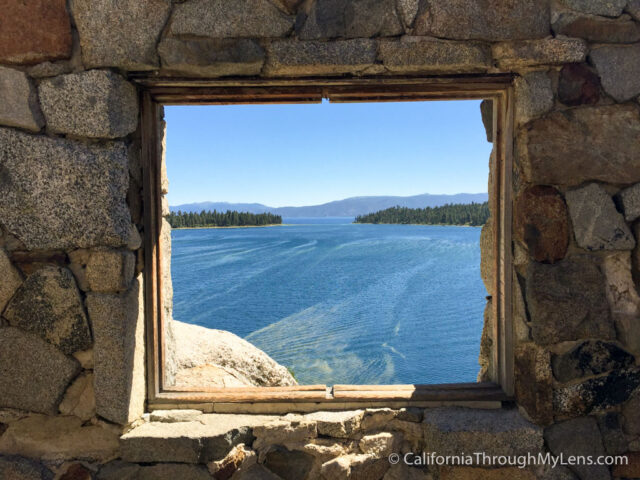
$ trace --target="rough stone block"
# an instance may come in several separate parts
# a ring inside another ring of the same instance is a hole
[[[531,183],[575,186],[579,185],[587,181],[597,181],[627,184],[640,181],[640,113],[637,108],[631,105],[586,107],[551,113],[530,123],[517,141],[525,151],[520,160],[524,175]]]
[[[598,375],[612,370],[630,368],[635,362],[634,356],[612,343],[595,340],[589,340],[575,347],[569,351],[563,354],[553,355],[552,364],[554,376],[559,381],[564,383],[569,381],[587,376]]]
[[[597,417],[598,425],[602,436],[603,444],[608,455],[620,455],[626,452],[629,446],[622,429],[622,416],[617,412],[610,412]]]
[[[487,45],[475,42],[467,43],[426,38],[405,36],[398,40],[379,40],[379,55],[385,67],[390,71],[396,73],[453,73],[480,72],[485,71],[491,67],[491,54]]]
[[[554,410],[559,418],[577,417],[587,415],[591,413],[600,413],[625,403],[631,396],[640,384],[640,370],[636,369],[612,371],[608,375],[586,380],[581,383],[559,388],[554,391]]]
[[[331,75],[347,73],[358,73],[372,67],[376,61],[376,44],[374,40],[364,39],[347,40],[330,42],[284,40],[273,42],[267,46],[267,62],[265,66],[265,74],[271,76],[318,75]]]
[[[49,131],[83,137],[100,138],[114,138],[123,137],[136,130],[138,123],[138,96],[135,87],[118,74],[110,71],[92,70],[64,75],[43,80],[39,86],[40,101]]]
[[[620,16],[628,0],[562,0],[562,3],[568,7],[574,10],[589,14],[606,16],[611,17],[616,17]]]
[[[38,270],[29,276],[18,290],[6,308],[4,315],[11,325],[36,334],[57,347],[65,354],[69,354],[90,348],[92,343],[90,330],[80,295],[73,276],[69,270],[57,267],[49,266]]]
[[[530,40],[498,43],[493,45],[493,56],[497,61],[499,67],[506,70],[523,68],[541,65],[557,65],[569,63],[579,63],[585,60],[588,49],[585,40],[562,37],[557,37],[538,40]]]
[[[388,457],[392,452],[394,441],[394,435],[388,432],[381,432],[376,434],[363,436],[358,443],[361,453],[368,454],[375,456],[377,458]]]
[[[104,67],[116,67],[126,70],[145,70],[157,68],[159,62],[156,52],[156,44],[169,15],[171,4],[170,0],[147,0],[142,2],[135,0],[71,0],[71,9],[79,33],[83,63],[87,68]]]
[[[640,391],[637,391],[628,401],[623,407],[622,411],[624,432],[631,435],[640,436],[640,415],[637,414],[640,412]]]
[[[545,37],[549,34],[550,15],[549,0],[531,0],[500,1],[484,0],[453,0],[443,1],[433,0],[428,2],[426,7],[416,20],[415,34],[460,40],[475,39],[491,41],[532,39]]]
[[[584,64],[569,64],[562,67],[558,81],[558,99],[564,104],[570,106],[575,106],[584,104],[589,105],[596,104],[600,98],[600,82],[599,77]]]
[[[632,222],[639,218],[640,218],[640,183],[639,183],[631,187],[627,188],[620,192],[619,196],[624,213],[625,220],[628,222]]]
[[[396,6],[394,0],[318,0],[313,5],[304,24],[298,30],[298,37],[304,40],[311,40],[331,38],[368,38],[378,36],[394,36],[403,33],[403,28],[396,13]]]
[[[636,20],[640,20],[640,0],[628,0],[627,4],[626,5],[626,11]],[[617,0],[620,1],[625,1],[623,0]]]
[[[88,294],[86,302],[93,329],[95,342],[94,347],[94,384],[96,399],[96,410],[99,415],[111,421],[122,424],[128,423],[140,417],[144,411],[145,391],[145,383],[144,368],[145,364],[144,337],[144,301],[142,275],[140,274],[126,294],[120,295],[98,294],[94,293]]]
[[[605,278],[595,264],[590,258],[579,256],[568,258],[554,265],[531,262],[526,277],[526,298],[531,320],[532,337],[537,344],[544,345],[586,338],[615,339],[615,331],[611,317],[605,291]]]
[[[611,197],[600,184],[592,183],[571,191],[565,194],[569,212],[571,217],[576,242],[580,247],[590,251],[605,250],[632,250],[635,245],[634,237],[622,216],[617,210]]]
[[[337,438],[347,438],[359,428],[364,417],[364,411],[360,410],[354,411],[335,411],[317,412],[307,415],[306,418],[316,423],[319,434]]]
[[[18,456],[0,456],[0,478],[11,480],[53,480],[54,476],[52,472],[41,464],[37,462]]]
[[[172,73],[216,77],[234,75],[258,75],[261,71],[265,57],[264,50],[256,40],[248,39],[217,39],[206,38],[188,39],[166,38],[159,43],[158,51],[162,60],[162,69]]]
[[[522,242],[526,245],[531,256],[538,262],[554,263],[564,258],[567,251],[569,240],[569,226],[567,208],[561,195],[554,187],[537,185],[526,189],[516,198],[514,213],[514,231],[516,239]]]
[[[548,427],[545,431],[545,440],[551,452],[556,456],[563,455],[565,459],[571,456],[590,456],[594,458],[606,454],[596,420],[592,417],[587,417],[567,421]],[[570,468],[584,480],[607,480],[611,478],[608,467],[601,465],[571,465]]]
[[[129,182],[126,151],[122,143],[111,143],[103,145],[90,145],[69,140],[31,135],[10,129],[0,129],[0,168],[3,172],[0,183],[3,193],[0,197],[0,221],[9,233],[13,234],[30,250],[65,249],[98,246],[120,246],[126,244],[129,236],[131,222],[126,200],[126,194]]]
[[[569,37],[574,37],[581,38],[594,43],[632,43],[640,40],[640,26],[627,16],[619,19],[610,19],[594,16],[577,15],[572,13],[561,13],[553,24],[553,29],[556,34],[565,35]]]
[[[215,38],[262,37],[281,37],[286,35],[293,29],[294,17],[287,15],[267,0],[243,0],[231,2],[226,0],[191,0],[175,5],[170,20],[169,35],[196,36]]]
[[[514,83],[515,91],[515,112],[517,124],[524,124],[531,120],[544,114],[553,108],[554,98],[551,81],[546,71],[536,71],[517,77]]]
[[[110,460],[118,456],[118,434],[110,429],[94,425],[83,426],[83,421],[77,417],[69,416],[55,416],[33,415],[12,423],[0,440],[0,452],[56,462],[73,459],[78,459],[103,462]]]
[[[307,453],[295,450],[291,451],[284,447],[276,446],[269,451],[265,456],[264,465],[267,469],[275,474],[284,480],[295,480],[309,478],[308,476],[314,464],[314,457]]]
[[[53,346],[36,336],[13,327],[1,327],[0,332],[0,407],[19,408],[25,410],[37,412],[55,414],[59,403],[69,382],[76,376],[79,370],[79,364],[74,360],[66,356]]]
[[[31,0],[27,2],[20,0],[5,0],[2,5],[2,21],[0,25],[0,63],[23,64],[33,64],[49,60],[65,59],[71,55],[72,41],[70,20],[66,8],[66,0]]]
[[[640,94],[640,42],[632,45],[600,46],[592,49],[589,56],[590,59],[595,66],[600,76],[604,90],[618,102],[623,102],[633,98]]]
[[[69,386],[59,407],[59,411],[64,415],[73,415],[85,421],[90,420],[95,414],[95,397],[93,385],[93,374],[89,373],[80,376]]]
[[[0,278],[2,278],[2,282],[0,282],[0,315],[3,312],[5,307],[14,294],[18,289],[22,283],[22,278],[19,272],[11,263],[5,251],[0,248]]]
[[[298,420],[278,420],[262,425],[258,425],[253,429],[253,433],[256,438],[253,444],[253,448],[258,451],[275,444],[291,443],[305,441],[317,437],[318,433],[316,421],[305,418]]]
[[[117,293],[126,291],[130,286],[134,275],[136,258],[134,253],[127,251],[97,250],[91,252],[85,268],[85,276],[88,289],[94,292],[101,293]]]
[[[541,425],[547,425],[553,422],[553,382],[550,364],[551,360],[549,352],[534,344],[529,343],[518,346],[515,355],[515,394],[518,404],[532,421]]]
[[[542,430],[526,420],[515,409],[507,410],[473,410],[462,408],[434,408],[425,411],[423,423],[425,440],[431,451],[438,452],[439,455],[458,455],[462,452],[473,452],[482,451],[489,455],[526,455],[530,453],[535,454],[543,449],[543,441]]]
[[[43,124],[43,120],[38,101],[35,89],[25,74],[20,71],[3,67],[0,67],[0,124],[9,126],[22,128],[33,131],[39,131]]]

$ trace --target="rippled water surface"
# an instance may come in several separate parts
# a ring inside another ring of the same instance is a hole
[[[479,228],[443,226],[377,225],[350,224],[351,219],[283,219],[292,225],[260,228],[177,230],[172,232],[172,272],[174,292],[174,315],[176,319],[213,328],[228,330],[248,340],[294,371],[299,383],[339,384],[432,383],[475,381],[479,367],[477,362],[486,292],[480,277]]]

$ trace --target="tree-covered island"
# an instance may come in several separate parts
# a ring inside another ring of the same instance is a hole
[[[437,207],[427,207],[423,209],[402,207],[397,206],[364,215],[360,215],[356,217],[354,223],[391,224],[415,224],[438,225],[456,225],[479,226],[484,225],[490,216],[488,202],[482,203],[458,204],[448,204]]]
[[[211,211],[203,211],[199,213],[191,212],[171,212],[166,218],[172,228],[197,228],[220,227],[233,227],[264,226],[282,224],[282,216],[266,213],[256,214],[248,212],[241,212],[229,210],[225,212]]]

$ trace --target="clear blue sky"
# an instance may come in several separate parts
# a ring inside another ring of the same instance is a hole
[[[491,146],[487,141],[480,117],[479,101],[448,101],[444,102],[425,102],[338,104],[223,106],[182,106],[164,107],[167,126],[167,167],[170,184],[169,202],[172,206],[199,201],[258,202],[274,207],[312,205],[354,196],[478,193],[487,191],[488,164]]]

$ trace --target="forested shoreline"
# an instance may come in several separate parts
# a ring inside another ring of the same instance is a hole
[[[247,226],[262,226],[278,224],[282,224],[282,216],[266,213],[256,214],[248,212],[241,212],[229,210],[225,212],[211,211],[203,211],[199,213],[191,212],[171,212],[166,218],[172,228],[195,228],[218,227]]]
[[[402,207],[397,206],[364,215],[356,216],[354,223],[391,224],[416,224],[439,225],[457,225],[480,226],[485,224],[490,215],[488,202],[482,203],[458,204],[448,204],[437,207],[427,207],[423,209]]]

